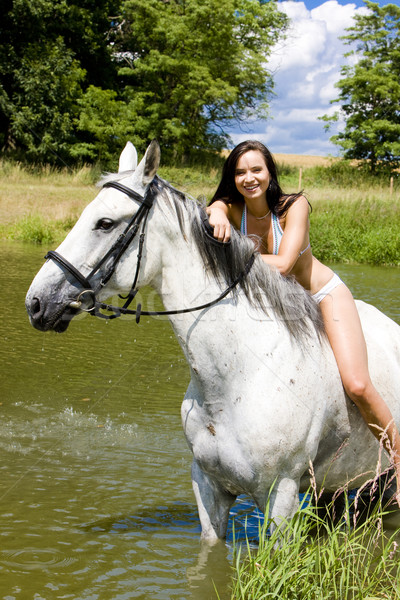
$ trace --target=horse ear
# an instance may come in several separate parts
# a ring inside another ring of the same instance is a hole
[[[119,167],[118,172],[121,173],[121,172],[135,170],[137,166],[137,152],[135,148],[132,143],[128,141],[125,147],[120,156],[119,163]]]
[[[142,180],[143,184],[146,185],[150,183],[153,179],[158,169],[160,164],[161,152],[159,144],[157,140],[153,139],[146,151],[144,159],[144,167],[143,171]]]

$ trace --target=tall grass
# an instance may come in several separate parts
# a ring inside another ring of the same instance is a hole
[[[333,186],[342,188],[360,188],[366,190],[372,187],[377,187],[388,188],[391,174],[393,176],[394,184],[398,189],[400,182],[400,172],[391,173],[383,171],[377,172],[370,172],[364,162],[354,163],[358,161],[352,161],[336,159],[332,159],[327,166],[317,165],[307,170],[306,175],[306,179],[310,185],[314,187],[325,186]]]
[[[41,214],[33,214],[32,215],[24,217],[13,224],[7,227],[0,225],[0,239],[2,236],[2,232],[6,230],[5,236],[9,240],[49,245],[62,240],[73,226],[77,218],[70,217],[63,220],[51,221],[46,220]]]
[[[71,168],[57,168],[48,164],[40,165],[32,165],[0,159],[0,180],[16,184],[23,182],[26,184],[51,183],[54,185],[89,185],[94,184],[100,175],[100,170],[97,166],[83,165],[79,167]]]
[[[344,511],[339,519],[334,520],[325,516],[315,504],[303,504],[291,520],[284,523],[285,531],[277,529],[269,536],[267,531],[269,524],[266,520],[259,530],[259,546],[255,551],[250,544],[236,547],[235,575],[231,595],[231,600],[264,600],[268,599],[285,600],[400,600],[400,555],[398,547],[399,531],[386,538],[383,532],[383,520],[386,514],[378,502],[362,522],[358,521],[355,527],[351,504],[346,494]]]
[[[379,265],[400,265],[400,202],[394,202],[388,197],[376,194],[367,194],[362,199],[354,198],[353,194],[343,192],[340,199],[333,198],[331,194],[312,202],[313,210],[310,216],[311,226],[310,235],[313,252],[321,261],[338,262],[352,262]]]

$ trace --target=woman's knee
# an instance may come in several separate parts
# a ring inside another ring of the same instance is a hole
[[[368,377],[356,377],[352,376],[343,381],[343,385],[348,396],[357,404],[362,401],[366,399],[369,394],[370,389],[372,385]]]

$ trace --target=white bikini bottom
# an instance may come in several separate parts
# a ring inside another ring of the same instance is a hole
[[[319,303],[336,288],[340,284],[344,283],[335,272],[333,276],[324,287],[312,296],[317,303]]]

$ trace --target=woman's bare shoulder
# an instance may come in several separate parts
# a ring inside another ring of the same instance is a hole
[[[302,194],[295,194],[286,196],[283,200],[282,206],[285,216],[289,214],[294,214],[305,213],[309,214],[310,208],[309,202],[306,197]]]

